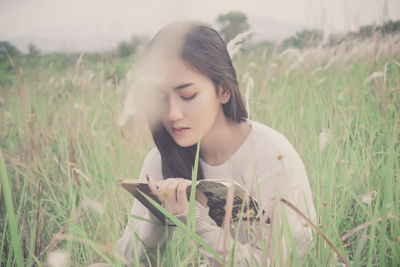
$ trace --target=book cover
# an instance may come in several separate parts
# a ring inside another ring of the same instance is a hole
[[[207,198],[207,204],[209,208],[209,216],[215,221],[218,226],[222,225],[225,215],[225,209],[228,190],[230,186],[234,186],[234,191],[232,213],[231,219],[233,223],[238,220],[249,221],[259,220],[262,214],[260,211],[257,201],[239,184],[231,179],[206,179],[197,181],[196,189],[197,189],[203,192]],[[124,179],[119,181],[119,184],[129,192],[147,208],[163,223],[165,223],[165,216],[146,199],[140,192],[140,191],[153,199],[161,205],[161,201],[152,193],[147,183],[145,182],[140,182],[135,179]],[[190,195],[190,185],[187,189],[188,199]],[[269,223],[269,218],[266,222]]]

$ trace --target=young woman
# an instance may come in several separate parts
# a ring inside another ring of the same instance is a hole
[[[281,242],[284,255],[291,253],[304,254],[312,238],[310,229],[298,215],[286,208],[281,208],[272,200],[281,196],[295,205],[314,221],[315,211],[306,171],[298,154],[284,136],[267,126],[249,119],[239,90],[235,70],[223,40],[217,32],[206,25],[193,23],[181,23],[168,26],[160,31],[151,41],[146,54],[151,70],[158,74],[158,83],[152,94],[156,104],[147,109],[152,111],[148,118],[155,145],[145,158],[139,179],[148,182],[154,193],[161,197],[166,209],[183,221],[187,219],[188,201],[185,188],[190,185],[197,144],[200,138],[200,161],[197,178],[232,178],[246,188],[262,204],[262,208],[281,223],[285,220],[288,224],[296,247],[296,253]],[[128,224],[122,237],[118,242],[119,254],[129,261],[142,256],[146,248],[162,247],[167,238],[165,227],[129,217]],[[264,262],[263,250],[266,239],[257,240],[257,234],[248,230],[240,229],[239,238],[236,243],[234,238],[229,235],[228,246],[236,250],[236,259],[239,266],[247,264],[255,266]],[[198,193],[196,197],[196,232],[222,257],[224,248],[221,228],[208,216],[207,197]],[[139,201],[135,201],[131,213],[154,221],[158,221]],[[270,226],[264,223],[261,229],[267,237]],[[204,255],[212,261],[212,256],[204,250]],[[161,62],[161,67],[153,62]],[[131,236],[136,233],[136,239]]]

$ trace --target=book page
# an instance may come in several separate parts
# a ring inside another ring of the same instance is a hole
[[[209,207],[209,216],[216,222],[218,226],[222,225],[225,214],[225,208],[228,190],[229,186],[234,186],[234,193],[232,213],[232,221],[236,221],[240,219],[247,221],[252,221],[256,219],[259,214],[258,204],[247,192],[244,188],[237,183],[229,179],[222,179],[220,180],[202,180],[198,182],[197,188],[205,194],[208,199],[207,204]]]

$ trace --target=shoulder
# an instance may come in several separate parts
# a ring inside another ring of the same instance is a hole
[[[252,128],[253,139],[257,146],[264,148],[268,147],[268,151],[277,153],[282,152],[289,150],[294,149],[292,145],[285,136],[276,130],[266,125],[256,121],[250,121]]]
[[[161,164],[161,156],[159,151],[155,145],[148,153],[145,158],[144,160],[144,164],[148,163],[153,164],[157,164],[157,163]]]
[[[250,121],[252,128],[252,137],[253,147],[256,163],[264,169],[271,173],[284,169],[302,168],[303,164],[297,151],[285,136],[276,130],[259,122],[254,121]]]

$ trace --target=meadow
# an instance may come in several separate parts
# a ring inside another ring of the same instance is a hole
[[[120,178],[134,178],[138,176],[143,159],[153,145],[152,137],[142,117],[131,117],[123,127],[116,123],[121,113],[129,84],[125,76],[136,56],[115,60],[99,55],[82,54],[78,55],[43,55],[14,59],[14,77],[8,86],[0,86],[0,175],[0,266],[69,266],[86,266],[95,262],[107,262],[116,266],[122,265],[116,254],[115,245],[125,227],[133,199],[116,181]],[[369,266],[399,266],[400,262],[400,55],[400,35],[376,36],[361,40],[349,40],[333,46],[325,45],[301,49],[281,49],[280,44],[250,46],[233,57],[243,95],[247,95],[251,117],[282,132],[292,143],[302,157],[308,173],[318,218],[317,226],[339,251],[345,261],[341,260],[321,235],[314,231],[314,245],[304,263],[296,259],[287,263],[296,266]],[[157,254],[157,266],[196,266],[200,260],[197,250],[186,235],[177,230],[163,254]]]

